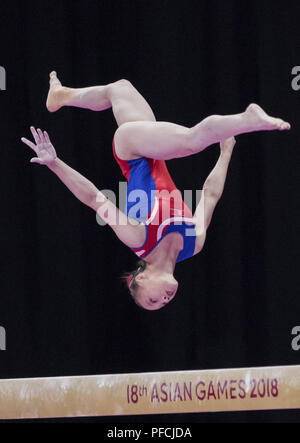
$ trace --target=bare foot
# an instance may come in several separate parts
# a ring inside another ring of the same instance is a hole
[[[50,88],[48,94],[46,105],[47,109],[51,112],[55,112],[56,111],[66,104],[69,97],[71,89],[63,86],[59,80],[55,71],[50,72]]]
[[[250,104],[245,112],[245,116],[249,119],[249,123],[253,124],[256,129],[261,130],[291,130],[291,125],[283,120],[278,118],[270,117],[261,107],[256,104]]]

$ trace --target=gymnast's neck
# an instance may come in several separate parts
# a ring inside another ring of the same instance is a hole
[[[154,248],[145,260],[150,268],[151,267],[154,270],[169,272],[173,273],[176,265],[176,261],[180,252],[183,248],[183,242],[181,236],[176,233],[170,233]]]

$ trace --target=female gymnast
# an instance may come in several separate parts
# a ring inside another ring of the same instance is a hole
[[[25,138],[20,139],[35,151],[36,155],[30,162],[48,166],[79,200],[96,211],[98,215],[108,223],[121,241],[131,249],[140,259],[136,270],[128,274],[127,283],[130,293],[137,304],[147,310],[158,310],[171,301],[177,292],[178,284],[173,275],[176,263],[186,259],[200,252],[204,245],[207,230],[217,203],[222,194],[235,141],[234,135],[266,130],[290,130],[290,124],[280,119],[268,116],[257,104],[252,104],[241,114],[225,116],[215,115],[208,117],[195,126],[190,128],[171,123],[157,121],[149,105],[131,83],[124,79],[107,85],[75,89],[62,86],[54,70],[50,75],[50,86],[46,106],[50,112],[54,112],[63,106],[71,106],[99,111],[111,108],[118,125],[113,141],[113,154],[128,182],[126,214],[121,211],[98,190],[92,183],[59,159],[46,131],[31,129],[35,144]],[[209,146],[220,141],[220,155],[214,168],[205,181],[201,198],[194,215],[183,201],[167,170],[165,160],[189,156],[200,152]],[[135,208],[136,200],[143,201],[137,212]]]

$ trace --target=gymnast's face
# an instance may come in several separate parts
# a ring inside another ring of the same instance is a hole
[[[178,283],[172,274],[163,272],[152,274],[147,268],[135,278],[139,286],[138,292],[136,296],[136,300],[144,309],[151,310],[156,310],[160,309],[166,305],[175,297],[178,287]]]

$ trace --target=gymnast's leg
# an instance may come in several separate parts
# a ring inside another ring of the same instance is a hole
[[[54,70],[50,75],[50,86],[46,106],[50,112],[54,112],[63,106],[73,106],[98,111],[112,108],[114,115],[119,126],[127,122],[138,121],[155,121],[155,117],[151,108],[147,102],[128,80],[120,80],[107,85],[90,87],[75,89],[63,86],[57,77],[56,73]]]
[[[271,117],[264,112],[264,110],[255,104],[251,104],[244,113],[233,115],[223,116],[219,115],[215,115],[208,117],[195,126],[191,128],[184,127],[176,124],[164,122],[147,122],[143,121],[126,123],[119,127],[115,135],[115,143],[117,155],[124,160],[129,160],[143,156],[150,158],[167,160],[174,158],[185,157],[200,152],[210,145],[240,134],[258,131],[273,130],[289,130],[291,125],[280,119]]]
[[[272,130],[290,130],[290,125],[282,120],[268,116],[258,105],[251,104],[244,113],[226,116],[215,115],[208,117],[193,127],[189,128],[166,122],[157,122],[149,105],[146,101],[128,80],[122,80],[106,85],[75,89],[62,86],[54,71],[50,75],[50,87],[47,102],[48,109],[53,112],[64,106],[74,106],[99,111],[112,107],[113,112],[119,127],[115,135],[115,143],[117,154],[121,159],[128,160],[140,157],[146,157],[167,160],[173,158],[183,157],[198,153],[210,145],[240,134],[257,131]]]

